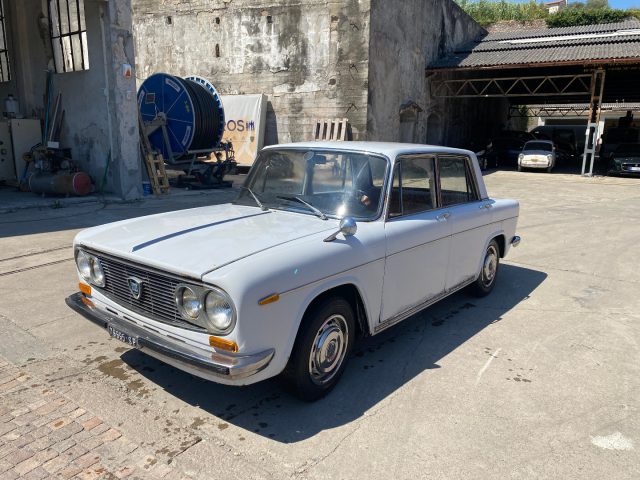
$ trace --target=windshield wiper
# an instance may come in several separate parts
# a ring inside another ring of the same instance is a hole
[[[250,188],[243,186],[240,187],[240,188],[247,191],[253,198],[261,210],[265,211],[269,210],[267,209],[269,208],[262,204],[262,203],[257,196]]]
[[[322,219],[327,220],[328,218],[323,212],[316,207],[297,196],[292,195],[290,196],[278,196],[275,198],[292,201],[296,201],[306,206],[313,211],[313,213]]]

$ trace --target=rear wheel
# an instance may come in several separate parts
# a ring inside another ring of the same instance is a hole
[[[480,297],[488,295],[494,287],[498,272],[499,267],[500,251],[497,241],[493,239],[486,248],[481,271],[478,277],[474,283],[470,285],[469,291],[474,295]]]
[[[355,325],[353,310],[349,302],[340,297],[332,297],[324,300],[314,307],[305,315],[296,340],[291,357],[282,375],[285,384],[296,396],[305,401],[314,401],[324,396],[332,390],[339,380],[346,366],[347,360],[354,341]]]

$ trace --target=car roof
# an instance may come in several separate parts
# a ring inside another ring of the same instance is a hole
[[[525,145],[531,143],[545,143],[553,145],[554,142],[549,140],[539,139],[535,139],[537,140],[533,140],[527,141]]]
[[[392,159],[398,155],[414,153],[447,153],[461,155],[473,155],[473,152],[467,150],[433,145],[404,143],[386,142],[352,141],[312,141],[310,142],[302,142],[272,145],[265,147],[265,150],[274,149],[299,149],[322,150],[345,150],[357,152],[374,153],[382,154]]]

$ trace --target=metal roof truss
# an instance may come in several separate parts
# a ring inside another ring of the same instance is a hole
[[[524,97],[575,96],[590,96],[591,91],[592,73],[583,74],[530,76],[497,77],[462,79],[451,79],[435,80],[431,82],[432,96],[440,98],[471,98],[478,97],[482,98],[495,97],[503,98]]]

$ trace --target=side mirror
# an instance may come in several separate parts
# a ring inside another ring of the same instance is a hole
[[[353,217],[348,216],[341,219],[339,226],[339,230],[328,237],[324,239],[324,242],[333,242],[341,232],[345,237],[347,237],[355,235],[357,231],[357,223]]]

